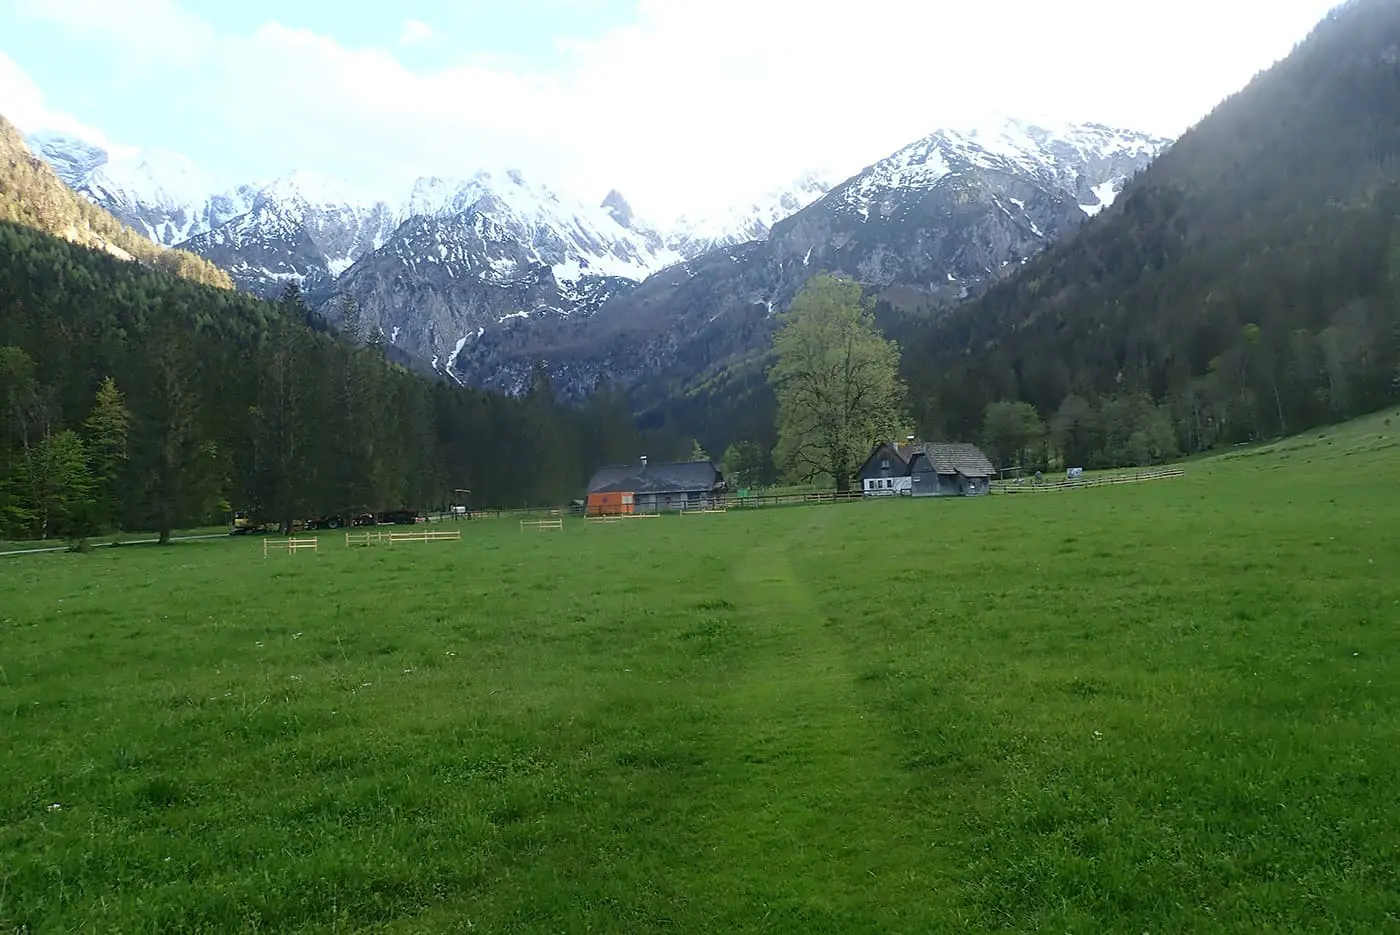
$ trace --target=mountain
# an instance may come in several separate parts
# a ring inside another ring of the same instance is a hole
[[[754,241],[766,239],[775,224],[801,210],[828,192],[834,186],[827,180],[829,173],[809,172],[800,176],[789,185],[771,190],[753,202],[735,205],[713,215],[694,217],[680,217],[666,237],[666,244],[687,260],[711,251]]]
[[[470,342],[508,321],[528,318],[555,321],[574,315],[587,316],[608,299],[631,288],[652,273],[680,260],[655,232],[638,225],[623,197],[614,191],[602,205],[591,205],[559,195],[513,170],[498,173],[482,172],[464,180],[420,179],[401,213],[401,222],[379,247],[361,258],[336,281],[335,293],[356,299],[366,325],[379,330],[394,345],[446,370]],[[327,313],[334,320],[337,303],[331,303]]]
[[[472,339],[471,351],[452,358],[461,380],[512,392],[521,390],[536,360],[545,360],[560,392],[579,396],[602,379],[627,389],[642,409],[674,398],[766,349],[775,318],[809,278],[824,269],[854,278],[891,303],[919,312],[942,308],[978,292],[1101,212],[1128,180],[1169,144],[1165,139],[1093,125],[1049,128],[1009,120],[975,131],[939,131],[879,161],[772,228],[765,240],[721,247],[673,267],[611,298],[591,317],[573,316],[566,323],[539,316],[512,317]]]
[[[1400,7],[1392,0],[1351,0],[1332,12],[1290,56],[1223,103],[1129,184],[1112,207],[977,299],[934,322],[911,324],[903,331],[906,370],[926,436],[975,437],[988,405],[1001,399],[1029,402],[1051,423],[1058,446],[1079,463],[1130,463],[1149,456],[1150,440],[1160,437],[1186,451],[1286,434],[1385,406],[1400,393]]]
[[[333,324],[346,297],[357,302],[360,321],[408,356],[462,381],[510,392],[524,391],[538,360],[545,359],[559,392],[576,399],[604,380],[620,385],[643,409],[677,397],[765,351],[774,319],[811,275],[825,269],[854,277],[892,306],[921,315],[971,297],[1110,205],[1125,182],[1166,146],[1168,141],[1094,125],[1045,128],[1018,121],[998,121],[981,128],[937,131],[833,187],[821,173],[810,173],[742,207],[683,221],[665,233],[641,220],[618,190],[594,204],[563,196],[513,170],[477,173],[464,179],[421,178],[403,199],[378,199],[304,173],[215,197],[188,163],[145,153],[118,159],[81,141],[41,135],[34,142],[80,191],[167,239],[187,235],[182,245],[226,268],[240,287],[267,297],[294,280]]]
[[[51,165],[64,183],[155,243],[171,247],[247,212],[256,193],[256,186],[240,186],[228,192],[212,193],[212,179],[186,158],[178,154],[161,151],[146,151],[114,156],[98,145],[69,136],[40,132],[25,138],[29,148]]]
[[[202,283],[231,289],[232,284],[226,274],[202,258],[183,251],[167,249],[127,227],[110,214],[74,192],[45,160],[38,158],[16,128],[0,116],[0,220],[17,223],[86,247],[98,249],[123,260],[134,261]],[[99,164],[106,154],[95,146],[86,149],[72,148],[68,161],[61,163],[66,174],[86,171],[85,166]]]
[[[400,221],[391,206],[311,173],[298,172],[258,189],[245,212],[186,241],[181,246],[213,261],[228,271],[239,288],[268,297],[274,296],[289,282],[296,281],[309,293],[329,288],[336,278],[358,260],[384,244]]]

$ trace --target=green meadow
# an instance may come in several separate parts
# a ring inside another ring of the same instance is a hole
[[[1183,479],[955,501],[893,501],[767,509],[522,533],[513,520],[462,523],[463,541],[346,549],[342,534],[326,534],[317,553],[264,557],[257,538],[4,558],[0,577],[0,932],[191,932],[1382,932],[1400,926],[1400,416],[1393,414],[1191,464]]]

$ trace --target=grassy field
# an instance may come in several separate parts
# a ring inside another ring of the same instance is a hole
[[[1129,486],[969,501],[885,501],[677,518],[523,535],[513,521],[462,524],[463,542],[352,550],[328,534],[319,553],[263,559],[259,541],[226,540],[11,558],[0,566],[0,931],[651,932],[1379,932],[1400,927],[1400,430],[1382,418],[1193,465],[1185,478]]]

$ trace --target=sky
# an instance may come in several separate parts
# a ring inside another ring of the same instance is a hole
[[[1337,0],[402,0],[396,3],[334,0],[0,0],[0,112],[27,132],[48,129],[81,135],[123,154],[136,147],[181,152],[224,185],[270,179],[294,170],[314,171],[393,199],[421,175],[466,176],[479,169],[515,168],[554,187],[593,201],[617,187],[642,215],[659,222],[742,202],[814,168],[843,178],[938,128],[974,126],[997,114],[1050,122],[1096,122],[1175,137],[1301,41]]]

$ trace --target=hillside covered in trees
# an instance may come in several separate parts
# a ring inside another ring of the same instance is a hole
[[[457,488],[468,488],[479,508],[562,502],[577,495],[588,473],[601,462],[635,457],[641,444],[624,401],[605,391],[581,408],[558,407],[544,378],[523,398],[513,399],[426,379],[388,362],[378,341],[362,344],[316,327],[294,287],[277,304],[197,283],[13,223],[0,225],[0,535],[77,537],[113,528],[170,530],[188,524],[224,521],[231,506],[277,523],[320,513],[445,505]]]
[[[1006,406],[989,413],[991,403],[1020,401],[1031,405],[1068,459],[1085,465],[1132,463],[1176,446],[1185,452],[1298,431],[1383,407],[1400,388],[1400,10],[1391,0],[1354,0],[1335,10],[1291,56],[1224,103],[1132,182],[1116,206],[982,296],[931,323],[905,322],[891,328],[905,346],[904,368],[921,429],[933,437],[970,438],[984,434],[987,419],[1013,416]]]
[[[48,165],[28,151],[18,130],[0,115],[0,220],[25,225],[81,245],[102,249],[116,257],[135,261],[195,282],[231,289],[232,282],[227,273],[207,260],[187,251],[169,249],[153,242],[120,223],[117,219],[67,187]]]

